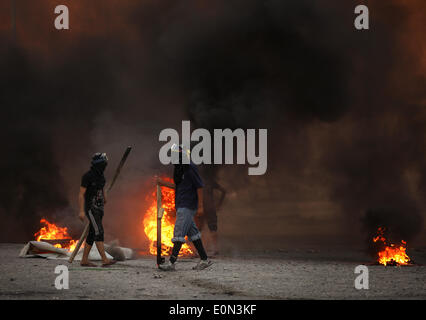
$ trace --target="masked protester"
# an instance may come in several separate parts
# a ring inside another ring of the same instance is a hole
[[[82,178],[79,196],[79,200],[80,212],[79,217],[83,222],[85,217],[89,220],[90,226],[84,249],[81,266],[96,267],[96,265],[87,260],[94,241],[102,259],[102,266],[108,266],[114,264],[116,260],[109,260],[106,256],[104,246],[104,232],[102,223],[102,219],[104,214],[104,206],[106,202],[106,198],[104,189],[106,181],[104,176],[104,172],[108,163],[108,159],[105,153],[96,153],[92,158],[90,170],[84,174]]]
[[[175,198],[176,216],[176,222],[174,228],[174,235],[171,241],[174,245],[170,259],[165,264],[159,265],[159,268],[166,271],[175,270],[175,264],[180,250],[185,240],[185,235],[193,243],[201,259],[193,269],[196,270],[201,270],[209,267],[212,263],[208,258],[201,239],[201,235],[194,221],[194,216],[198,213],[202,212],[203,208],[203,200],[202,193],[203,183],[197,169],[196,165],[190,161],[190,152],[181,146],[173,145],[172,152],[176,152],[179,156],[179,160],[174,167]],[[182,158],[186,157],[188,164],[183,163]]]

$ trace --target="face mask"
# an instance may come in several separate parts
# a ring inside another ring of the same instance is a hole
[[[107,166],[107,165],[106,161],[105,163],[102,163],[98,164],[98,167],[101,172],[104,172]]]

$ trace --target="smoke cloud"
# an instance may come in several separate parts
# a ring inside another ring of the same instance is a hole
[[[69,4],[71,31],[56,31],[53,26],[53,8],[62,1],[45,1],[43,5],[21,0],[17,9],[16,38],[11,37],[9,20],[6,15],[0,24],[1,48],[1,139],[3,147],[0,216],[2,220],[0,242],[31,240],[41,216],[64,221],[78,234],[79,224],[74,219],[78,186],[94,152],[107,152],[111,159],[107,174],[111,175],[127,145],[135,146],[122,175],[110,198],[105,224],[110,234],[133,246],[143,246],[142,217],[148,204],[145,198],[152,190],[153,174],[171,174],[171,168],[163,168],[158,162],[158,133],[166,127],[179,129],[182,120],[191,119],[194,128],[268,128],[268,171],[264,177],[247,177],[247,168],[227,166],[213,168],[216,179],[228,189],[228,197],[219,218],[220,232],[242,239],[255,238],[267,248],[270,236],[306,237],[313,240],[326,235],[345,235],[349,238],[359,237],[363,226],[369,237],[378,225],[387,225],[399,236],[411,241],[423,228],[425,169],[424,151],[426,46],[421,30],[425,29],[425,4],[420,1],[370,1],[370,31],[356,31],[353,26],[355,1],[257,1],[253,0],[209,1],[110,1],[73,1]],[[2,12],[10,12],[7,4],[0,4]]]

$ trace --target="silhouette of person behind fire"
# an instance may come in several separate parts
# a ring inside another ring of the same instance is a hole
[[[222,186],[218,184],[215,178],[215,168],[211,166],[205,166],[201,172],[204,180],[203,197],[203,207],[204,209],[202,213],[196,216],[196,224],[201,232],[206,223],[211,235],[211,242],[209,246],[211,251],[211,255],[219,255],[218,244],[218,225],[217,212],[222,205],[226,195],[226,190]],[[220,197],[216,204],[215,189],[221,192]]]

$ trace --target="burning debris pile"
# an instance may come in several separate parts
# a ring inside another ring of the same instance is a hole
[[[77,244],[77,241],[71,238],[68,233],[67,227],[60,227],[50,222],[43,218],[39,222],[45,225],[36,233],[33,235],[36,237],[36,241],[41,242],[47,242],[55,246],[53,247],[66,249],[72,252]]]
[[[161,247],[161,255],[166,256],[170,255],[173,247],[171,240],[173,237],[174,224],[176,219],[175,202],[175,191],[172,189],[163,187],[161,188],[162,194],[162,208],[164,208],[164,212],[162,220],[161,239],[163,239]],[[156,250],[157,242],[156,244],[157,234],[157,205],[156,194],[154,191],[148,198],[149,203],[152,203],[144,215],[143,224],[144,232],[150,242],[149,249],[149,254],[154,255],[158,254]],[[184,244],[180,252],[180,256],[186,256],[191,255],[194,253],[188,245],[189,244]],[[168,178],[161,178],[166,181],[171,182],[173,181]]]
[[[380,226],[377,231],[377,235],[373,239],[374,244],[377,248],[377,259],[378,263],[385,266],[389,266],[410,265],[412,262],[410,258],[406,252],[406,242],[402,239],[399,244],[395,244],[389,241],[388,237],[386,235],[386,228]]]
[[[39,257],[51,259],[57,259],[68,260],[77,245],[77,240],[73,240],[69,234],[67,227],[61,227],[43,218],[39,221],[43,226],[34,235],[36,239],[35,241],[30,241],[21,249],[19,256],[23,258],[34,257]],[[129,259],[133,259],[135,255],[132,249],[119,246],[118,240],[115,240],[105,246],[106,255],[108,259],[115,259],[119,261],[123,261]],[[95,245],[89,255],[89,260],[101,260],[101,257]],[[84,244],[82,245],[74,259],[76,261],[81,261]]]

